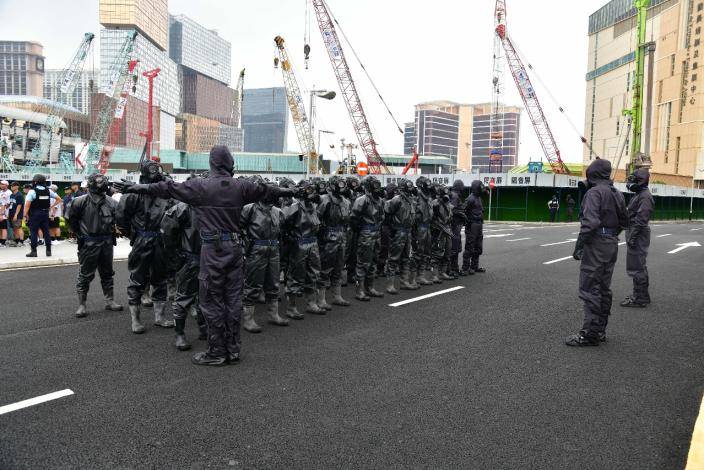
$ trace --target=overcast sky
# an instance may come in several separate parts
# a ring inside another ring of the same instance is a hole
[[[442,99],[468,103],[491,101],[493,25],[494,0],[326,0],[400,124],[413,119],[413,105],[424,101]],[[282,86],[280,71],[273,68],[274,36],[281,35],[285,38],[303,89],[326,88],[337,90],[337,85],[313,15],[310,32],[312,52],[309,71],[304,69],[303,50],[306,13],[304,0],[169,0],[169,12],[189,16],[231,42],[233,84],[240,68],[247,67],[245,88]],[[587,28],[589,15],[608,0],[507,0],[509,34],[520,51],[533,66],[546,86],[582,132],[584,127],[585,77],[587,70]],[[64,68],[86,31],[99,32],[98,0],[33,0],[29,8],[19,0],[0,0],[0,40],[35,40],[43,43],[47,68]],[[401,153],[403,140],[372,89],[348,47],[344,48],[381,153]],[[540,83],[535,84],[564,159],[573,162],[582,161],[582,146],[578,138]],[[318,101],[319,127],[336,132],[332,137],[324,136],[321,151],[328,154],[327,145],[342,138],[357,142],[343,102],[339,97],[331,102]],[[522,117],[520,161],[537,160],[543,154],[526,113]],[[523,106],[510,75],[506,75],[506,104]],[[291,128],[288,147],[297,151],[297,141]],[[94,52],[95,67],[99,67],[98,40]]]

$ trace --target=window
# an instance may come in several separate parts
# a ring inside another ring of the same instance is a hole
[[[695,39],[694,43],[694,47],[698,47],[699,46],[701,42],[699,38]]]
[[[692,70],[696,70],[698,67],[698,62],[693,62],[692,66]]]
[[[667,102],[658,106],[658,130],[656,147],[658,151],[662,151],[667,153],[669,147],[670,129],[671,124],[672,102]]]
[[[660,80],[658,83],[658,92],[657,103],[663,102],[662,101],[663,81],[664,80]]]
[[[697,16],[696,21],[698,23],[702,21],[702,16],[701,14]]]
[[[697,74],[692,74],[691,79],[691,81],[696,81],[697,79]]]
[[[620,121],[617,117],[616,126],[616,134],[617,136],[620,135]]]
[[[700,35],[701,31],[701,27],[697,27],[695,30],[695,34],[698,35]]]
[[[679,165],[680,155],[681,137],[677,137],[676,139],[675,158],[675,168],[674,170],[675,174],[679,173]]]
[[[704,10],[704,3],[699,3],[697,6],[697,11],[699,12],[703,10]]]
[[[676,57],[674,53],[672,56],[671,54],[670,69],[670,76],[674,76],[675,72],[676,64]]]

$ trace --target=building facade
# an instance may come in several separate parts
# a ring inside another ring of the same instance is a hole
[[[244,151],[260,153],[282,153],[286,147],[288,126],[288,118],[289,112],[285,88],[281,87],[273,88],[245,89],[242,117],[242,125],[244,132]]]
[[[449,101],[433,101],[415,105],[415,122],[406,124],[404,134],[404,154],[412,154],[414,144],[417,145],[419,155],[445,157],[456,171],[466,172],[508,171],[517,164],[521,107],[504,107],[504,113],[496,120],[499,124],[502,146],[497,149],[491,149],[490,130],[491,104],[461,104]],[[501,155],[499,161],[490,162],[491,152]]]
[[[174,62],[227,85],[231,83],[231,44],[219,36],[215,31],[206,28],[184,15],[169,16],[169,55]]]
[[[43,98],[43,87],[44,65],[43,46],[37,42],[19,41],[0,41],[0,95],[25,95]]]
[[[77,79],[77,85],[70,97],[63,97],[60,91],[61,81],[64,70],[46,70],[44,77],[44,98],[55,101],[61,98],[68,100],[66,104],[78,110],[82,113],[88,115],[91,111],[91,106],[90,101],[92,93],[97,91],[97,79],[99,75],[99,71],[82,71]]]
[[[141,35],[145,37],[161,51],[166,51],[168,47],[169,26],[168,9],[168,0],[99,0],[99,22],[108,29],[136,29]]]
[[[644,115],[651,114],[651,125],[643,130],[642,152],[648,152],[652,161],[651,181],[685,186],[692,184],[692,177],[700,186],[704,177],[704,89],[700,69],[704,54],[702,30],[704,26],[704,2],[697,0],[652,0],[648,13],[647,36],[655,42],[653,80],[649,80],[646,72],[645,90],[652,84],[652,104],[644,103]],[[583,162],[587,164],[597,157],[610,159],[619,169],[618,179],[622,179],[630,157],[631,131],[622,111],[631,107],[635,66],[636,12],[629,0],[612,0],[589,17],[589,33],[588,72],[586,78],[586,99],[585,136],[593,147],[584,149]]]
[[[184,66],[179,66],[179,77],[181,84],[181,112],[198,115],[230,125],[232,124],[233,101],[235,92],[225,84]]]

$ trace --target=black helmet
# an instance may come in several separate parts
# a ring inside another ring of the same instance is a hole
[[[414,186],[413,182],[406,178],[402,178],[398,183],[398,187],[400,191],[408,195],[412,194],[413,192]]]
[[[158,162],[149,160],[142,163],[140,169],[140,182],[141,184],[158,182],[164,180],[164,172],[162,166]]]
[[[484,191],[484,184],[479,180],[474,180],[471,184],[470,188],[470,192],[476,196],[481,196]]]
[[[424,176],[420,176],[416,181],[416,187],[425,193],[429,193],[433,187],[432,182],[428,178]]]
[[[35,174],[32,179],[32,184],[34,187],[39,186],[46,186],[47,182],[46,178],[44,175],[40,174]]]
[[[87,180],[88,184],[88,191],[92,194],[106,194],[109,188],[109,183],[107,178],[103,175],[99,173],[94,173],[89,176]]]
[[[380,196],[383,192],[381,182],[374,176],[370,175],[363,178],[361,182],[361,186],[368,194],[376,196]]]

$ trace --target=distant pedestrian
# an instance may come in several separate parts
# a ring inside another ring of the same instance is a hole
[[[22,226],[24,218],[24,209],[25,199],[23,193],[19,191],[19,183],[13,182],[11,185],[11,193],[8,219],[11,225],[13,231],[15,246],[23,246],[24,242],[24,231]]]
[[[57,204],[52,205],[50,209],[49,216],[49,223],[50,233],[51,239],[53,244],[59,244],[62,238],[61,235],[61,226],[60,226],[63,215],[64,206],[62,201]],[[57,194],[58,194],[58,187],[53,184],[50,186],[50,190]]]
[[[550,201],[548,203],[548,207],[550,215],[550,222],[553,223],[555,222],[558,210],[559,210],[559,203],[558,196],[554,195]]]
[[[39,230],[41,230],[45,240],[46,248],[46,256],[51,256],[51,242],[49,226],[49,212],[52,206],[62,203],[60,197],[53,191],[49,189],[44,175],[37,174],[33,176],[32,185],[33,189],[29,190],[25,200],[24,217],[28,222],[30,230],[30,235],[31,251],[25,256],[30,257],[37,257],[36,247],[38,243],[37,239]]]
[[[9,218],[8,219],[9,212],[10,200],[11,192],[8,187],[9,185],[8,181],[2,180],[0,183],[0,248],[5,248],[7,239],[9,224],[8,226]]]
[[[574,220],[574,211],[576,206],[576,202],[572,195],[568,194],[566,199],[567,209],[567,222],[573,222]]]

